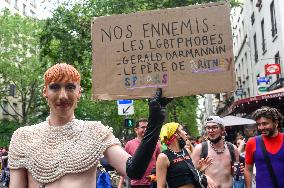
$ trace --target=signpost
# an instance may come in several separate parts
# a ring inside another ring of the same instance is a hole
[[[133,100],[117,100],[118,108],[118,114],[121,115],[130,115],[134,114],[134,111]]]
[[[268,92],[267,87],[258,87],[258,91],[261,92],[267,92],[267,90]]]
[[[266,77],[259,77],[257,80],[257,82],[258,84],[263,83],[269,84],[270,82],[270,78]]]
[[[242,96],[243,94],[243,90],[244,89],[240,88],[236,90],[235,93],[237,96]]]

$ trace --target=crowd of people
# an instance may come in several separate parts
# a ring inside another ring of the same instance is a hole
[[[15,131],[10,142],[9,153],[3,148],[1,153],[2,161],[2,182],[8,167],[10,171],[10,188],[76,188],[80,187],[89,188],[100,187],[109,188],[114,187],[123,188],[128,180],[130,188],[207,188],[251,188],[255,180],[257,188],[277,188],[284,184],[283,172],[284,168],[284,153],[283,134],[278,131],[282,121],[282,116],[276,108],[262,107],[253,113],[260,136],[252,136],[248,139],[239,134],[234,144],[225,140],[226,131],[223,119],[218,116],[211,116],[206,119],[204,126],[205,133],[197,139],[190,138],[190,135],[180,123],[176,122],[165,123],[166,107],[171,100],[163,97],[161,88],[157,90],[152,99],[149,100],[149,118],[138,120],[134,129],[136,136],[133,140],[128,141],[123,149],[119,140],[114,136],[110,127],[104,126],[100,121],[86,121],[75,119],[74,111],[81,96],[80,74],[73,66],[62,63],[53,66],[45,72],[43,94],[50,108],[50,114],[45,121],[35,125],[22,127]],[[112,178],[108,176],[100,176],[96,172],[104,173],[110,171],[106,169],[116,170],[120,177],[120,181],[116,183],[104,184],[102,179],[98,185],[98,178]]]
[[[1,176],[0,180],[3,187],[4,186],[9,187],[10,178],[10,174],[8,162],[8,148],[6,147],[1,147],[0,150],[1,164],[0,162],[1,168]]]
[[[251,187],[264,188],[268,187],[275,188],[280,187],[284,184],[282,174],[284,164],[283,160],[284,152],[283,135],[280,128],[283,118],[277,109],[264,106],[253,113],[252,115],[256,122],[256,125],[259,135],[251,126],[245,136],[240,133],[236,134],[235,142],[231,143],[225,140],[226,133],[223,120],[218,116],[211,116],[206,119],[204,127],[206,132],[199,139],[191,139],[189,135],[184,131],[182,125],[173,122],[162,125],[160,136],[161,145],[165,144],[167,149],[161,147],[162,151],[157,158],[155,176],[156,186],[159,188],[170,187],[199,187],[194,180],[194,174],[190,170],[195,169],[205,175],[208,187],[232,188],[253,188]],[[154,187],[149,181],[146,187]],[[201,170],[199,164],[204,163]],[[188,167],[189,164],[193,168]],[[150,175],[146,173],[145,176]]]

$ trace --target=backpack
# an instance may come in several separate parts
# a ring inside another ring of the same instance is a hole
[[[226,142],[226,143],[228,147],[229,153],[230,151],[231,162],[231,166],[233,166],[233,165],[236,160],[234,147],[232,143],[228,142]],[[205,159],[208,155],[208,142],[206,141],[207,142],[202,142],[202,150],[200,155],[200,159],[203,158]]]

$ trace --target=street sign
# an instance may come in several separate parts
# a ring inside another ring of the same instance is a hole
[[[265,73],[266,75],[273,74],[281,74],[281,69],[280,64],[266,64],[265,67]]]
[[[133,100],[118,100],[117,103],[119,105],[129,104],[133,104]]]
[[[243,94],[243,89],[241,88],[237,89],[236,88],[235,94],[238,96],[242,96]]]
[[[258,87],[258,91],[260,92],[264,92],[268,91],[267,87]]]
[[[134,114],[134,111],[133,100],[119,100],[117,101],[118,107],[118,115],[130,115]]]
[[[266,83],[267,85],[270,81],[270,78],[266,77],[259,77],[257,80],[258,85],[259,84],[262,83]]]

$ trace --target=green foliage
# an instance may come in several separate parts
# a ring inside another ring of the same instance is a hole
[[[190,96],[192,97],[182,97],[174,99],[168,106],[169,112],[168,111],[169,116],[168,121],[170,122],[172,121],[177,122],[185,126],[191,135],[196,136],[198,135],[197,124],[197,115],[196,113],[198,105],[198,99],[194,96]]]
[[[0,73],[1,77],[0,88],[1,91],[6,91],[9,84],[14,84],[16,87],[16,98],[13,98],[21,105],[18,110],[14,109],[13,112],[9,112],[9,115],[17,121],[21,119],[24,124],[28,121],[28,115],[32,113],[35,108],[35,102],[36,98],[41,92],[39,88],[42,72],[42,65],[39,60],[39,34],[41,31],[41,23],[33,19],[11,14],[6,9],[0,17],[0,25],[5,27],[0,27],[0,43],[1,47],[0,56]],[[7,92],[1,92],[0,99],[8,99],[9,97]],[[13,104],[9,104],[13,109]]]
[[[12,135],[15,130],[20,127],[20,124],[14,121],[0,121],[0,147],[9,146],[9,143]]]

